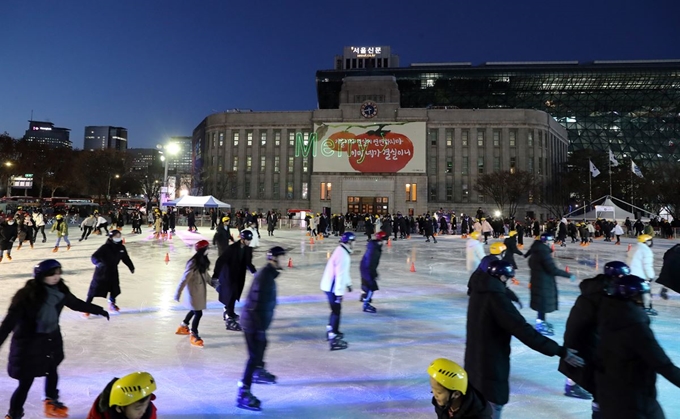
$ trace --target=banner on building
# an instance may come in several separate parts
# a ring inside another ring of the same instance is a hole
[[[426,173],[426,122],[376,122],[369,124],[348,122],[341,123],[315,124],[315,131],[306,138],[301,134],[297,136],[295,144],[295,157],[312,155],[314,172],[373,173]]]

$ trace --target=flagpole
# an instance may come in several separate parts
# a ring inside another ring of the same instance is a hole
[[[609,162],[609,196],[612,196],[612,179],[611,162],[612,164],[611,157],[611,148],[609,148],[608,158]]]

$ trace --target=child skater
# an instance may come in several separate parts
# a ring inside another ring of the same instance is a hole
[[[19,381],[19,385],[11,397],[9,411],[5,418],[18,419],[24,415],[23,407],[35,377],[46,376],[44,411],[45,416],[51,418],[68,418],[68,408],[59,399],[57,366],[64,360],[63,342],[59,324],[60,313],[64,306],[76,311],[86,312],[103,316],[109,319],[109,314],[102,307],[84,302],[73,295],[61,277],[61,264],[56,260],[50,259],[41,262],[34,267],[34,276],[14,296],[5,318],[0,326],[0,346],[6,340],[10,332],[13,332],[10,349],[8,367],[9,376]]]
[[[157,397],[153,393],[157,388],[155,380],[148,372],[136,372],[120,378],[115,378],[109,382],[103,391],[96,399],[86,419],[157,419],[157,410],[152,401]]]
[[[190,341],[191,345],[203,348],[204,344],[198,333],[198,326],[202,315],[202,311],[207,308],[207,285],[211,280],[208,271],[210,262],[206,254],[210,243],[206,240],[200,240],[195,245],[196,252],[188,261],[175,295],[175,300],[179,302],[183,291],[186,286],[186,292],[184,302],[190,309],[184,320],[177,329],[176,334],[181,335],[190,335]],[[192,321],[190,330],[188,323]]]

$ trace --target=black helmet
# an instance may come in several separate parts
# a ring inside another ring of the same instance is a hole
[[[286,253],[285,249],[279,246],[274,246],[267,251],[267,260],[271,260],[278,256],[281,256],[286,254]]]
[[[340,239],[341,244],[342,243],[348,243],[352,241],[355,241],[356,237],[354,233],[352,232],[344,232]]]
[[[508,278],[513,278],[515,275],[515,271],[511,263],[503,260],[495,260],[490,262],[486,270],[487,273],[492,276],[500,279],[502,275]]]
[[[554,241],[554,237],[551,233],[545,232],[540,235],[540,241],[544,243],[545,243],[548,241]]]
[[[245,229],[240,232],[240,238],[243,240],[251,240],[253,239],[253,235],[252,231],[248,230],[249,229]]]
[[[650,289],[649,284],[643,279],[634,275],[627,275],[620,277],[613,280],[609,288],[608,294],[612,296],[624,299],[631,299],[642,294],[649,293]]]
[[[612,261],[605,264],[604,269],[604,275],[610,277],[616,278],[627,275],[630,275],[631,271],[628,265],[623,262],[619,261]]]
[[[49,260],[45,260],[34,266],[34,278],[43,277],[49,272],[57,268],[61,269],[61,264],[57,260],[51,259],[47,259]]]

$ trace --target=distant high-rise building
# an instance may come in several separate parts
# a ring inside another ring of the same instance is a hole
[[[176,137],[171,137],[168,143],[177,143],[180,147],[179,152],[175,155],[170,157],[168,164],[168,170],[175,174],[188,174],[192,173],[192,137],[188,136],[178,136]]]
[[[132,148],[125,151],[132,156],[132,162],[131,171],[143,171],[152,165],[156,164],[160,165],[162,164],[160,158],[161,154],[159,150],[155,148]]]
[[[72,148],[72,143],[70,140],[70,129],[55,127],[53,123],[49,122],[29,120],[29,129],[25,131],[24,140],[31,142],[35,142],[47,145],[51,147],[60,148]]]
[[[113,149],[119,151],[126,151],[127,149],[128,132],[126,128],[110,126],[85,126],[84,143],[84,150],[96,150]]]

